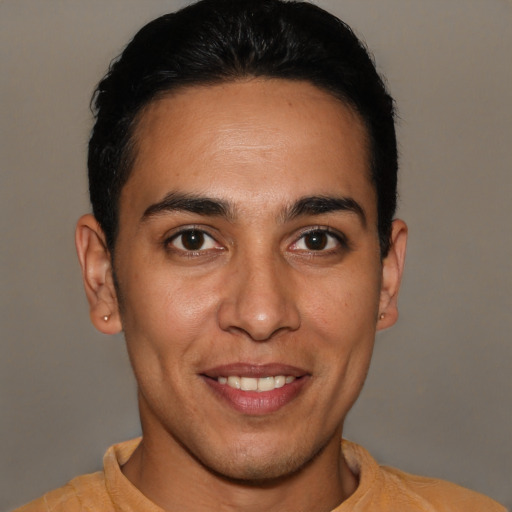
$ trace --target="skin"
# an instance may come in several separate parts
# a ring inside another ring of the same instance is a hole
[[[390,253],[382,260],[379,251],[375,192],[369,178],[366,132],[358,115],[334,97],[307,83],[265,79],[254,79],[212,86],[188,88],[150,104],[141,116],[135,136],[137,150],[133,171],[121,193],[119,234],[115,247],[115,288],[110,257],[101,228],[90,214],[79,219],[76,240],[93,323],[104,334],[123,331],[138,384],[143,441],[122,471],[150,499],[166,510],[291,510],[330,511],[354,492],[358,481],[346,464],[339,446],[344,419],[361,390],[370,362],[376,331],[391,326],[397,319],[397,295],[405,257],[406,227],[402,221],[394,220]],[[299,393],[279,409],[262,414],[244,413],[218,395],[204,378],[209,368],[240,362],[256,366],[269,363],[290,365],[304,373]],[[169,193],[211,198],[228,206],[229,215],[166,209],[160,204]],[[362,210],[347,209],[291,215],[290,208],[301,199],[308,196],[351,199]],[[191,229],[206,233],[197,250],[186,251]]]

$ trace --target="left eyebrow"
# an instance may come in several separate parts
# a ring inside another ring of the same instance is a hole
[[[308,196],[300,199],[293,204],[284,211],[283,218],[285,222],[302,216],[311,215],[319,215],[326,214],[338,211],[346,211],[357,215],[363,226],[366,226],[367,221],[365,212],[358,202],[352,198],[348,197],[318,196]]]

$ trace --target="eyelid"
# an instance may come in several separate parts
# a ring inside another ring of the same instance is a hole
[[[198,225],[189,225],[176,228],[164,236],[163,245],[169,250],[173,250],[175,251],[193,255],[207,252],[213,249],[221,250],[224,247],[218,242],[217,237],[213,235],[207,227]],[[206,238],[210,239],[215,243],[216,247],[210,247],[205,249],[189,250],[184,247],[180,248],[173,245],[173,242],[181,236],[192,231],[199,232]]]
[[[318,226],[310,226],[301,230],[295,240],[289,247],[292,247],[298,244],[306,236],[311,233],[320,232],[324,233],[328,236],[336,240],[336,241],[340,249],[349,249],[350,247],[347,238],[343,233],[328,226],[316,225]],[[338,248],[323,249],[321,250],[312,250],[307,248],[305,249],[295,249],[298,250],[317,254],[333,252]]]

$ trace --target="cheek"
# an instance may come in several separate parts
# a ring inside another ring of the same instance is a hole
[[[376,330],[376,322],[379,300],[379,276],[370,266],[364,274],[345,272],[309,293],[303,311],[303,321],[314,334],[318,350],[325,356],[318,360],[321,373],[336,383],[336,387],[342,388],[349,394],[358,393],[365,378],[373,349]],[[350,399],[347,394],[346,399]]]
[[[303,295],[303,315],[308,321],[319,329],[332,333],[334,337],[339,336],[348,338],[362,336],[375,329],[380,293],[380,274],[370,268],[365,271],[342,271],[338,273],[317,281],[316,286],[306,286],[306,291]]]
[[[215,299],[208,284],[160,269],[153,265],[151,270],[126,275],[120,281],[122,304],[123,328],[128,345],[133,345],[132,350],[140,354],[147,352],[157,355],[159,359],[171,359],[177,356],[185,357],[187,353],[193,351],[195,340],[202,338],[202,333],[210,329],[215,309]]]

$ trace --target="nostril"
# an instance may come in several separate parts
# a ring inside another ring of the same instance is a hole
[[[296,331],[300,325],[299,321],[294,325],[280,325],[274,327],[275,324],[267,323],[263,322],[259,324],[256,322],[233,323],[228,326],[220,326],[225,330],[233,333],[242,335],[253,340],[262,342],[269,341],[289,331]]]

